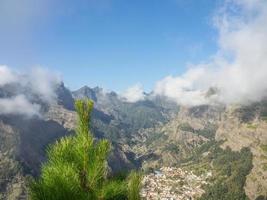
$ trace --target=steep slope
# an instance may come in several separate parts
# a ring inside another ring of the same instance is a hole
[[[161,124],[153,128],[147,129],[141,129],[135,137],[132,147],[137,155],[140,155],[140,159],[145,160],[144,168],[159,167],[163,165],[168,166],[177,165],[189,155],[191,154],[194,149],[211,140],[215,135],[217,128],[217,124],[220,118],[220,114],[225,109],[222,107],[201,106],[192,108],[181,107],[177,116],[165,124]]]
[[[109,165],[114,173],[118,172],[122,170],[135,168],[135,161],[133,156],[131,156],[132,152],[127,148],[126,148],[120,143],[111,142],[113,147],[109,160]],[[56,122],[66,129],[64,131],[74,131],[75,127],[76,119],[76,113],[65,108],[59,105],[52,105],[49,109],[44,115],[46,120],[51,120]],[[113,118],[95,109],[93,112],[92,132],[96,138],[109,138],[109,132],[103,132],[103,131],[112,129],[110,124],[112,119]],[[116,127],[112,128],[116,130]]]
[[[54,142],[61,137],[72,134],[75,127],[76,116],[73,105],[74,99],[70,91],[62,83],[57,86],[56,92],[57,98],[52,102],[43,101],[41,97],[34,91],[33,91],[26,85],[10,84],[0,88],[0,98],[11,98],[22,93],[30,102],[40,104],[40,116],[27,117],[20,114],[0,114],[0,163],[1,161],[0,173],[1,177],[0,182],[1,194],[0,199],[26,199],[25,180],[26,175],[35,176],[39,174],[41,163],[45,161],[45,152],[48,145]],[[109,158],[109,164],[111,172],[116,173],[141,166],[139,162],[129,146],[132,136],[141,128],[151,127],[168,119],[163,115],[162,108],[157,106],[151,101],[133,104],[123,102],[116,93],[110,93],[103,95],[102,89],[96,88],[94,91],[97,99],[89,95],[79,97],[81,98],[88,97],[95,100],[95,107],[93,114],[92,131],[96,138],[108,138],[112,143],[112,151]]]
[[[32,116],[30,117],[19,114],[1,114],[0,119],[0,199],[26,199],[26,194],[25,179],[27,175],[35,176],[39,174],[41,163],[45,161],[45,153],[47,146],[60,138],[67,135],[72,134],[75,127],[76,115],[73,109],[74,100],[70,91],[61,83],[56,90],[57,98],[52,104],[41,100],[40,96],[26,86],[15,84],[10,84],[0,88],[0,98],[10,98],[22,94],[32,103],[37,102],[41,107],[40,112],[40,116]],[[120,144],[114,144],[113,149],[109,161],[112,172],[116,173],[118,171],[135,167],[133,162],[128,160],[133,158],[130,151],[129,154]],[[109,128],[112,117],[96,109],[93,112],[94,123],[93,121],[93,128],[96,138],[105,137],[105,130]]]
[[[236,190],[238,196],[229,198],[242,198],[242,192],[246,193],[249,198],[253,200],[260,196],[267,196],[266,176],[267,170],[267,137],[266,132],[267,128],[266,117],[267,104],[265,100],[248,106],[213,106],[181,107],[178,115],[167,123],[153,128],[140,131],[135,138],[132,148],[143,162],[143,167],[146,171],[152,168],[157,169],[163,166],[179,166],[188,170],[192,170],[198,174],[206,174],[209,170],[213,172],[214,178],[210,180],[211,185],[220,182],[219,188],[223,190],[222,184],[234,184],[234,181],[241,181],[239,185],[245,187],[241,190]],[[234,174],[225,174],[228,168],[238,173],[245,173],[234,177]],[[229,193],[225,192],[220,195],[226,195]],[[204,199],[210,199],[207,195]],[[236,163],[231,166],[230,163]],[[245,179],[241,179],[244,175]],[[232,191],[233,196],[235,191]]]
[[[117,124],[119,123],[126,132],[126,134],[130,134],[137,131],[142,128],[144,129],[153,127],[161,123],[165,123],[173,116],[177,113],[178,107],[175,103],[169,101],[165,98],[162,98],[151,95],[146,95],[145,100],[140,101],[133,103],[128,103],[117,94],[114,92],[106,92],[102,89],[97,87],[92,89],[86,86],[74,92],[73,93],[74,98],[91,98],[95,103],[96,109],[100,110],[105,113],[109,115],[114,117],[114,123]]]
[[[244,107],[233,108],[231,107],[227,109],[223,117],[216,135],[216,140],[224,140],[222,147],[227,147],[227,146],[236,151],[240,151],[241,148],[245,147],[249,147],[253,155],[253,168],[251,172],[247,178],[245,189],[248,196],[252,199],[254,199],[260,195],[267,196],[267,153],[266,149],[267,145],[267,137],[266,130],[267,132],[266,113],[267,107],[266,100],[257,104],[252,105]]]

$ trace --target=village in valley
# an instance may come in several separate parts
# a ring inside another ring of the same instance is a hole
[[[181,168],[169,167],[163,167],[158,170],[154,170],[154,171],[144,176],[143,183],[143,187],[141,193],[142,198],[148,200],[193,200],[201,196],[204,192],[203,187],[208,184],[207,179],[212,176],[212,173],[210,172],[200,176],[196,176],[192,171],[188,171]]]

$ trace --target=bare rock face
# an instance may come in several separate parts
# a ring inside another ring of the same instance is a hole
[[[77,116],[75,112],[66,109],[62,106],[58,105],[53,105],[49,108],[48,112],[45,113],[44,116],[46,120],[52,120],[58,123],[68,130],[74,130],[75,128],[76,122],[76,118]]]

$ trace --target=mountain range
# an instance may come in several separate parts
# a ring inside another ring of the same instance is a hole
[[[221,188],[225,190],[220,199],[226,199],[228,193],[236,193],[239,199],[244,197],[249,199],[264,198],[267,194],[267,100],[241,105],[224,105],[220,104],[195,106],[190,107],[179,105],[164,96],[157,96],[153,94],[144,94],[144,99],[136,102],[129,102],[115,92],[110,92],[98,87],[92,88],[85,86],[78,90],[72,91],[65,87],[63,83],[58,84],[55,89],[55,99],[49,103],[28,86],[17,84],[8,84],[0,87],[0,98],[13,98],[21,94],[34,105],[39,105],[39,113],[30,116],[26,116],[20,113],[0,113],[0,199],[27,199],[27,183],[30,178],[39,175],[41,165],[46,159],[45,154],[47,147],[58,139],[67,135],[74,134],[76,115],[73,107],[75,99],[88,98],[94,100],[94,109],[91,129],[96,139],[101,138],[108,138],[112,144],[112,151],[109,157],[110,174],[125,172],[131,169],[139,169],[147,172],[165,166],[177,166],[192,170],[199,174],[212,170],[213,176],[210,180],[210,185],[205,189],[207,193],[205,199],[212,199],[213,194],[220,195]],[[219,183],[220,189],[215,188]],[[231,186],[236,184],[238,188]]]

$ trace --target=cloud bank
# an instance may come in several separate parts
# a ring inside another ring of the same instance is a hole
[[[28,75],[24,81],[24,84],[29,86],[34,93],[38,94],[41,98],[43,100],[47,102],[52,103],[56,100],[57,96],[55,92],[56,88],[61,81],[60,75],[54,72],[49,71],[43,68],[37,67],[33,68],[29,71]]]
[[[13,72],[6,66],[0,66],[0,86],[2,86],[9,83],[16,82],[17,80],[17,75]]]
[[[196,105],[207,104],[217,102],[229,104],[236,103],[247,103],[262,100],[267,94],[267,4],[266,0],[227,0],[214,17],[214,24],[217,29],[219,34],[218,41],[219,49],[217,53],[212,56],[211,60],[202,64],[190,66],[188,71],[182,75],[177,77],[169,76],[158,82],[155,87],[154,92],[157,95],[164,95],[176,101],[177,103],[187,105]],[[211,95],[206,95],[210,88],[217,88],[218,92]]]
[[[28,117],[35,115],[39,115],[40,105],[36,104],[32,104],[24,95],[20,95],[10,98],[0,98],[0,114],[16,114],[30,116]]]
[[[127,102],[132,103],[146,99],[145,98],[145,97],[142,85],[138,84],[135,85],[129,88],[124,92],[121,95],[122,99]]]
[[[29,116],[38,115],[41,107],[42,106],[32,102],[32,96],[38,96],[42,101],[50,104],[55,102],[57,97],[55,91],[58,85],[61,81],[60,77],[55,73],[49,71],[39,67],[33,68],[29,70],[24,73],[20,73],[13,70],[7,66],[0,66],[0,91],[5,89],[6,85],[16,85],[16,91],[11,91],[14,93],[12,95],[4,96],[0,99],[0,114],[16,114]]]

